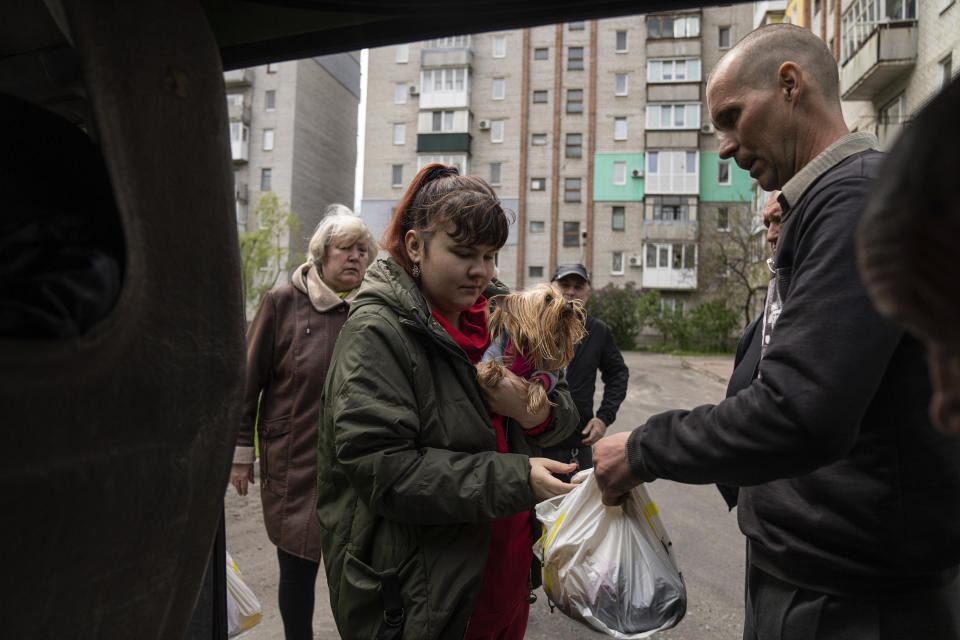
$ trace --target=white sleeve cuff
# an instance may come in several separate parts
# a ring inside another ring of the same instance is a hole
[[[233,464],[251,464],[254,462],[255,452],[255,448],[252,446],[236,446],[235,449],[233,459]]]

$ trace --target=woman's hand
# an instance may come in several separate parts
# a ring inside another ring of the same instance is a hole
[[[525,429],[531,429],[543,423],[550,416],[550,405],[546,406],[535,414],[528,413],[526,405],[527,399],[527,381],[508,370],[503,370],[503,376],[495,387],[483,389],[489,409],[498,414],[514,419]]]
[[[248,483],[255,484],[253,465],[252,463],[239,464],[235,463],[231,465],[230,482],[236,489],[238,495],[245,496],[248,491]]]
[[[530,468],[529,482],[535,496],[539,500],[544,500],[559,495],[568,493],[575,488],[577,484],[565,483],[551,474],[556,473],[572,473],[578,466],[574,463],[563,463],[547,458],[529,458]]]

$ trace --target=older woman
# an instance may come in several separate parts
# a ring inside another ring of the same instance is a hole
[[[321,393],[335,342],[364,275],[378,248],[367,226],[344,205],[332,205],[309,241],[309,260],[294,271],[291,283],[266,292],[247,333],[247,364],[244,408],[230,478],[239,495],[246,495],[248,482],[253,482],[254,428],[256,423],[260,452],[261,499],[268,537],[277,547],[280,570],[278,601],[287,639],[312,638],[314,588],[321,555],[320,532],[316,519],[317,429]]]
[[[399,204],[384,241],[390,256],[371,267],[335,349],[321,414],[318,512],[333,613],[343,638],[522,638],[527,621],[533,536],[529,511],[536,501],[574,488],[550,475],[571,471],[574,467],[537,456],[538,445],[556,444],[572,432],[580,420],[563,378],[548,393],[554,405],[528,415],[521,380],[509,372],[490,394],[480,388],[474,367],[490,342],[485,315],[486,297],[506,290],[494,277],[494,256],[507,239],[509,221],[492,189],[482,180],[441,165],[428,165],[416,176]]]

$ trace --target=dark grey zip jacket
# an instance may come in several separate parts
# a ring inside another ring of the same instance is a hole
[[[795,202],[781,231],[776,261],[779,292],[783,305],[758,371],[759,377],[724,403],[656,415],[631,435],[626,452],[634,474],[646,481],[659,477],[691,483],[717,482],[739,487],[739,523],[751,546],[751,562],[763,570],[793,584],[839,595],[870,597],[942,585],[956,576],[960,553],[960,440],[946,437],[933,427],[926,412],[931,391],[921,344],[877,314],[857,273],[853,241],[855,227],[883,157],[873,150],[851,155],[819,177]]]

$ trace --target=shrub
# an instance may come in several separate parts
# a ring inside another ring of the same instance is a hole
[[[647,295],[650,312],[648,323],[661,335],[652,345],[655,350],[665,351],[676,350],[711,352],[725,352],[730,350],[734,344],[730,334],[738,324],[738,314],[724,299],[716,299],[704,302],[688,312],[667,308],[657,308],[660,301],[658,293],[654,291]]]
[[[636,339],[643,326],[643,321],[641,317],[641,301],[643,294],[633,282],[628,282],[623,288],[619,287],[611,283],[598,290],[593,291],[585,306],[588,314],[593,316],[605,322],[609,327],[617,345],[622,350],[631,350],[636,348]]]

